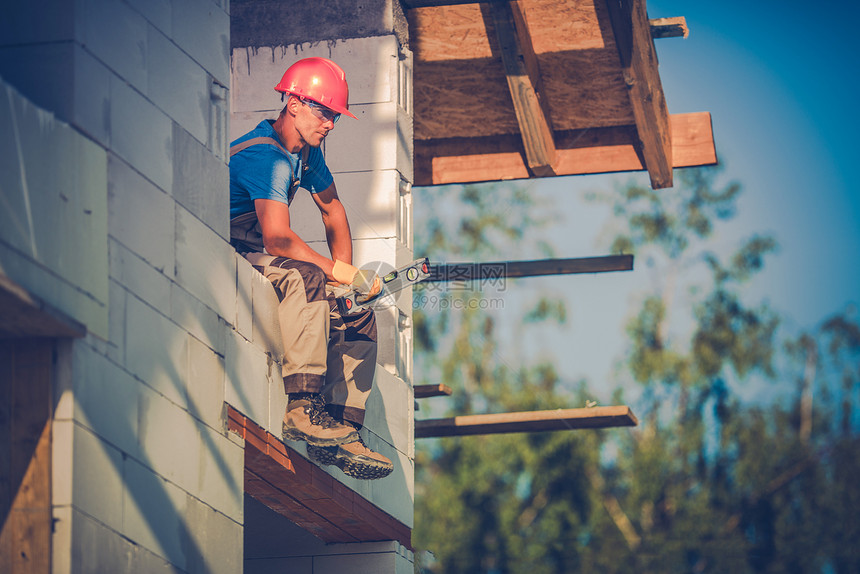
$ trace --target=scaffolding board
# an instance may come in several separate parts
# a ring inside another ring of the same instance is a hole
[[[437,419],[415,420],[415,438],[425,438],[522,432],[535,432],[634,426],[638,424],[637,419],[628,406],[607,406],[601,407],[562,409],[491,414],[469,415]]]

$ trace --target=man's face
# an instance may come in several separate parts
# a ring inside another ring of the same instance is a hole
[[[295,126],[299,134],[306,143],[313,147],[319,147],[326,136],[334,127],[334,123],[339,115],[329,109],[314,102],[303,100],[298,100],[299,104],[295,119]]]

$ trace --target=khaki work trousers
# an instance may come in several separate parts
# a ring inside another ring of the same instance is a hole
[[[244,254],[251,264],[271,282],[279,299],[278,313],[283,343],[282,374],[286,394],[305,392],[322,393],[327,403],[327,408],[335,418],[360,424],[364,422],[366,400],[372,388],[377,354],[377,330],[373,311],[369,309],[353,315],[342,316],[339,312],[331,286],[327,285],[325,275],[319,267],[311,263],[254,252]]]

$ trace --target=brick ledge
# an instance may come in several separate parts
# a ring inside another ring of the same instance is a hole
[[[228,430],[235,433],[245,440],[244,491],[272,510],[280,514],[327,543],[346,543],[395,540],[412,551],[411,529],[332,477],[250,419],[228,404],[227,409]]]

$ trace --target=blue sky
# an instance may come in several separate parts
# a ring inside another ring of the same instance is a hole
[[[649,17],[685,16],[690,30],[689,39],[664,39],[657,42],[662,81],[671,113],[706,110],[712,113],[718,154],[729,175],[741,181],[746,189],[735,229],[772,231],[783,247],[754,288],[801,325],[808,325],[828,313],[843,309],[847,301],[860,302],[860,195],[854,171],[860,115],[855,104],[858,94],[856,25],[860,11],[857,4],[830,0],[818,3],[729,1],[696,3],[673,0],[648,1]]]
[[[860,302],[860,196],[853,169],[860,115],[854,102],[858,99],[855,27],[860,11],[857,5],[826,0],[819,3],[760,1],[685,2],[680,0],[648,0],[650,18],[685,16],[690,36],[656,41],[662,81],[670,113],[708,111],[712,114],[718,157],[726,167],[725,180],[736,179],[745,186],[737,217],[713,238],[728,254],[742,238],[757,233],[772,233],[780,242],[780,251],[769,259],[764,272],[746,289],[749,301],[767,301],[783,315],[787,329],[811,328],[825,317]],[[519,280],[505,295],[505,319],[514,317],[513,309],[541,288],[568,300],[569,322],[560,329],[548,329],[523,342],[512,328],[510,364],[552,355],[567,379],[589,378],[593,389],[610,391],[613,366],[623,353],[624,326],[644,294],[664,279],[639,258],[634,272]],[[580,257],[605,254],[611,238],[604,229],[609,211],[584,201],[587,193],[629,179],[629,175],[552,178],[530,182],[534,195],[555,205],[563,221],[544,232],[554,243],[559,257]],[[756,397],[786,391],[777,385],[749,392]],[[519,253],[510,258],[531,258],[537,254]]]

